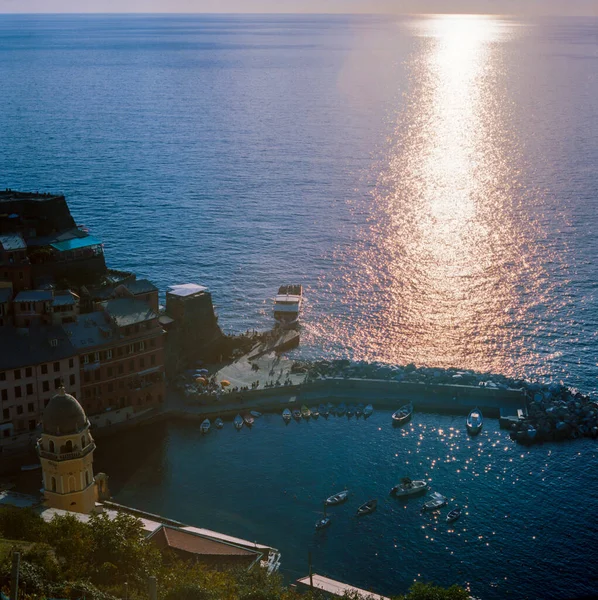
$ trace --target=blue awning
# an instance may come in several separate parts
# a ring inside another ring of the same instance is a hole
[[[51,244],[51,247],[61,252],[79,249],[94,246],[100,246],[102,241],[92,236],[88,236],[81,238],[76,238]]]

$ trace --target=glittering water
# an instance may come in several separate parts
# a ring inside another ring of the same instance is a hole
[[[490,370],[515,375],[560,379],[596,394],[598,310],[597,299],[598,96],[597,19],[528,22],[492,17],[387,18],[310,16],[94,17],[0,17],[0,187],[65,192],[76,218],[104,240],[109,264],[150,277],[160,286],[191,280],[211,286],[223,327],[235,331],[271,325],[271,299],[281,282],[301,282],[307,288],[301,353]],[[274,417],[237,436],[230,428],[201,439],[192,425],[140,433],[115,454],[106,446],[99,463],[111,474],[118,500],[281,547],[288,575],[304,575],[307,549],[312,548],[318,570],[384,592],[402,591],[416,578],[465,583],[485,597],[559,597],[596,592],[593,515],[598,495],[591,469],[596,447],[589,441],[520,450],[490,424],[475,443],[464,436],[461,421],[431,416],[418,418],[407,435],[387,427],[387,414],[366,421],[291,424],[287,429]],[[468,513],[452,531],[441,521],[421,519],[414,504],[403,508],[384,495],[404,472],[433,478],[436,487],[467,507]],[[352,504],[342,507],[330,530],[317,539],[311,530],[322,498],[346,484],[356,490]],[[373,495],[383,500],[377,513],[357,523],[350,515],[357,502]]]
[[[389,411],[377,411],[368,419],[329,418],[285,424],[279,415],[269,415],[257,420],[253,428],[237,432],[229,421],[224,429],[201,436],[197,423],[158,426],[138,431],[113,448],[100,442],[96,465],[110,471],[112,491],[119,502],[274,546],[283,551],[282,573],[291,580],[308,574],[307,552],[311,550],[315,571],[383,594],[402,594],[414,580],[433,581],[442,585],[463,584],[480,598],[569,598],[598,593],[598,580],[591,567],[598,559],[594,541],[598,531],[593,515],[598,501],[598,483],[593,466],[598,456],[597,444],[589,439],[565,445],[552,444],[526,449],[512,443],[495,421],[487,421],[481,435],[472,439],[466,433],[463,418],[416,414],[412,423],[402,429],[392,428]],[[402,502],[388,494],[404,475],[429,480],[433,488],[449,498],[450,505],[437,514],[420,515],[421,497]],[[313,525],[322,513],[324,498],[347,487],[353,492],[346,504],[327,510],[333,520],[329,529],[317,533]],[[354,516],[357,506],[372,498],[378,498],[377,512],[359,519]],[[447,511],[458,504],[465,510],[460,520],[450,526],[445,522]]]

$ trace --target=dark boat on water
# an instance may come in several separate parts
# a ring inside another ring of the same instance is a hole
[[[325,418],[327,418],[329,415],[329,411],[326,405],[324,404],[320,404],[318,410],[319,410],[319,414]]]
[[[470,435],[477,435],[481,430],[483,426],[483,416],[481,411],[476,406],[469,414],[466,420],[466,424],[467,430]]]
[[[298,421],[300,421],[302,417],[301,412],[299,409],[294,409],[292,412],[292,417]]]
[[[331,496],[326,499],[325,504],[330,506],[333,505],[337,505],[342,503],[346,501],[349,495],[349,490],[344,490],[340,492]]]
[[[353,405],[348,405],[346,409],[346,414],[349,418],[353,416],[355,412]]]
[[[250,427],[254,424],[254,418],[250,413],[246,413],[242,415],[243,420],[246,426]]]
[[[359,403],[355,408],[355,415],[358,417],[362,416],[364,411],[364,405],[361,403]]]
[[[358,516],[363,516],[371,513],[375,511],[377,506],[377,500],[373,499],[365,503],[358,508],[356,514]]]
[[[409,421],[412,417],[413,407],[412,402],[403,406],[396,411],[392,415],[393,425],[401,425]]]
[[[457,508],[451,510],[447,515],[446,519],[447,523],[451,523],[459,519],[461,515],[461,508],[457,507]]]

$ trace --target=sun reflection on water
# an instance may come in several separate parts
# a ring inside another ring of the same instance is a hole
[[[437,16],[409,22],[419,41],[410,66],[411,86],[398,113],[396,129],[372,199],[369,236],[357,251],[358,270],[347,275],[354,285],[354,302],[364,302],[364,290],[369,291],[372,308],[356,330],[338,332],[347,346],[355,348],[355,358],[386,360],[393,362],[465,367],[515,373],[517,360],[534,351],[524,345],[524,336],[512,334],[523,323],[530,306],[529,293],[538,301],[544,293],[536,247],[530,241],[536,227],[522,208],[534,193],[523,184],[524,168],[516,132],[511,131],[510,104],[504,88],[506,80],[502,54],[503,43],[518,34],[514,25],[496,17],[470,16]]]

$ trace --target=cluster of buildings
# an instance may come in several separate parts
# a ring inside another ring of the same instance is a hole
[[[164,344],[167,323],[173,320],[159,314],[158,290],[149,280],[139,280],[132,274],[107,270],[101,243],[82,227],[75,224],[63,196],[24,193],[7,190],[0,193],[0,453],[35,443],[43,411],[56,390],[63,386],[79,401],[89,416],[102,415],[125,408],[131,413],[161,404],[165,393]]]

